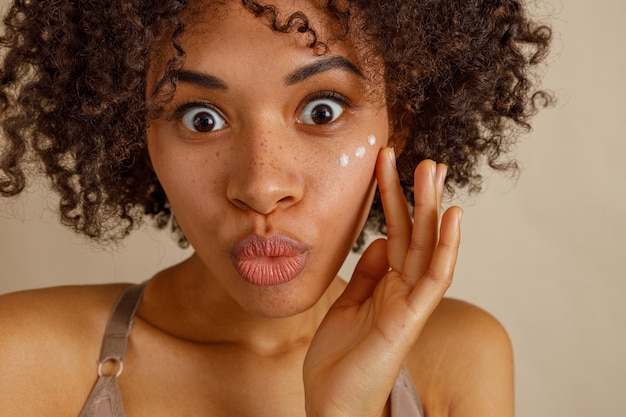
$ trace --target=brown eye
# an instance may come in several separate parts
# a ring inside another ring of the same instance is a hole
[[[192,107],[184,113],[181,120],[184,126],[191,131],[201,133],[211,132],[223,129],[226,123],[223,117],[216,111],[207,107]]]
[[[333,119],[333,112],[331,107],[325,104],[320,104],[315,107],[312,111],[311,118],[315,123],[319,124],[330,123]]]
[[[302,112],[300,120],[306,124],[326,124],[334,122],[344,111],[343,107],[335,101],[328,99],[319,99],[310,102],[305,107]]]

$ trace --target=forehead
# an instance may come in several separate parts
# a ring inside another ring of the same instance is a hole
[[[275,8],[268,13],[253,13],[242,6],[240,2],[201,3],[207,7],[199,7],[196,2],[180,16],[185,23],[184,31],[175,41],[183,50],[182,60],[173,59],[178,53],[172,45],[172,34],[166,34],[153,45],[147,81],[147,93],[157,112],[161,105],[168,101],[177,88],[177,70],[197,72],[211,75],[225,81],[231,92],[249,90],[252,85],[259,94],[277,97],[275,87],[284,85],[285,77],[299,68],[310,66],[328,57],[343,57],[356,67],[361,77],[358,83],[362,94],[368,101],[379,106],[386,105],[386,85],[383,61],[370,47],[365,38],[359,33],[348,32],[336,17],[313,1],[285,1],[275,2]],[[319,42],[318,47],[311,47],[315,38]],[[341,83],[349,81],[344,78],[336,81]],[[351,27],[359,26],[349,21]],[[354,77],[349,82],[357,82]]]
[[[348,24],[330,13],[317,2],[309,1],[280,0],[257,10],[252,11],[244,7],[239,1],[219,2],[201,2],[192,4],[181,16],[185,24],[185,29],[177,41],[185,52],[185,66],[197,66],[199,62],[211,57],[219,57],[219,63],[214,59],[214,64],[224,64],[230,60],[242,63],[252,57],[265,57],[268,64],[274,64],[282,58],[294,60],[303,59],[312,59],[328,53],[345,57],[360,67],[365,60],[364,55],[372,55],[362,38],[346,30]],[[153,49],[152,69],[161,67],[177,53],[169,42],[171,34],[163,34],[161,42],[155,42]]]

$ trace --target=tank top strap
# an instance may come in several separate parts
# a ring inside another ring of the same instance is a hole
[[[402,367],[393,387],[390,398],[391,402],[391,417],[424,417],[424,409],[416,389],[406,368]]]
[[[123,369],[123,360],[130,332],[136,311],[141,301],[145,285],[145,283],[128,286],[119,296],[110,314],[102,344],[97,370],[98,378],[78,417],[125,417],[124,409],[118,383],[118,379]],[[103,372],[103,366],[108,362],[113,362],[118,365],[114,373]]]
[[[99,361],[99,374],[104,363],[112,361],[119,363],[118,374],[121,373],[121,370],[130,332],[136,311],[140,303],[146,283],[131,285],[124,290],[117,300],[110,315],[106,328],[102,344]]]

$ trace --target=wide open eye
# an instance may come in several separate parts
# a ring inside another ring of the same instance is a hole
[[[318,125],[332,123],[340,117],[344,110],[343,106],[335,100],[327,98],[322,99],[317,99],[310,102],[305,106],[300,116],[301,123],[310,124]]]
[[[184,112],[181,120],[184,126],[191,131],[202,133],[211,132],[223,129],[226,123],[225,119],[215,110],[208,107],[198,106],[194,106]]]

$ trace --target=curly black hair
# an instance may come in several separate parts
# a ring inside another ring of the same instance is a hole
[[[175,90],[175,72],[186,56],[178,41],[185,28],[184,12],[199,3],[183,0],[15,0],[4,20],[4,32],[0,38],[0,124],[4,138],[0,152],[0,193],[4,196],[16,195],[25,188],[29,168],[41,169],[60,196],[60,221],[78,232],[101,242],[122,238],[147,217],[154,219],[158,227],[172,226],[182,246],[187,243],[176,222],[163,189],[150,166],[145,139],[149,118],[157,116],[159,104]],[[413,168],[426,157],[448,165],[447,191],[464,187],[473,193],[481,188],[481,166],[486,164],[499,171],[516,170],[516,163],[509,153],[520,132],[530,128],[529,120],[539,106],[551,102],[550,94],[537,90],[535,69],[547,56],[551,35],[550,27],[530,20],[520,0],[430,0],[342,1],[328,0],[324,6],[335,25],[336,38],[356,33],[383,62],[387,104],[392,124],[393,140],[404,145],[397,162],[408,204],[413,200]],[[310,38],[310,46],[319,54],[327,53],[332,40],[320,40],[305,14],[300,11],[282,19],[276,7],[250,0],[242,0],[242,5],[278,33],[301,33]],[[165,33],[175,53],[166,64],[165,76],[154,92],[145,91],[152,47]],[[380,197],[376,196],[365,228],[384,232],[384,218]]]

